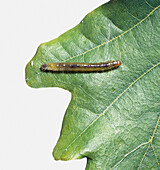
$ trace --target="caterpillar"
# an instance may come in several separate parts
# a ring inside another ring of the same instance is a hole
[[[121,61],[119,60],[115,61],[110,62],[112,61],[110,61],[98,63],[81,63],[75,62],[71,63],[73,62],[59,63],[51,63],[43,64],[40,69],[41,71],[48,72],[48,71],[51,72],[101,72],[113,69],[119,67],[121,65]]]

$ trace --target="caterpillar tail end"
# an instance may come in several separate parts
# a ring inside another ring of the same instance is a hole
[[[42,71],[47,71],[47,64],[43,64],[40,69]]]

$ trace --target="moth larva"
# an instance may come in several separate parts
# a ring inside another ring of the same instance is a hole
[[[110,61],[98,63],[81,63],[75,62],[71,63],[73,62],[59,63],[53,63],[43,64],[40,69],[45,72],[45,71],[58,72],[101,72],[113,69],[119,67],[121,65],[121,61],[119,60],[115,61],[110,62]]]

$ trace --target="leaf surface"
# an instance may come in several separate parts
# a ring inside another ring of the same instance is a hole
[[[26,81],[28,85],[34,88],[51,87],[59,87],[67,90],[71,92],[72,98],[64,117],[61,135],[53,151],[53,155],[56,160],[64,160],[79,159],[87,156],[87,170],[100,169],[160,169],[160,0],[113,0],[101,6],[89,14],[75,27],[54,40],[40,45],[34,57],[26,66]],[[119,68],[111,71],[100,73],[63,73],[57,74],[41,72],[40,68],[42,64],[58,62],[97,62],[112,61],[114,60],[121,60],[122,64]]]

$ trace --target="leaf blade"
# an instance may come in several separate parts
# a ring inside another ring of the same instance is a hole
[[[87,168],[92,170],[94,166],[101,167],[101,169],[110,168],[125,155],[138,146],[149,141],[149,135],[152,131],[152,127],[156,122],[159,111],[159,88],[155,88],[155,84],[160,84],[160,81],[158,76],[160,60],[159,55],[160,54],[158,42],[160,37],[156,36],[160,33],[159,27],[159,1],[155,1],[155,5],[150,0],[151,6],[143,1],[137,1],[138,12],[134,14],[135,6],[132,10],[132,1],[118,1],[114,1],[97,9],[86,17],[83,23],[63,35],[57,39],[41,45],[36,55],[26,68],[26,78],[31,79],[27,83],[33,87],[60,87],[71,91],[72,95],[72,99],[65,115],[61,136],[54,150],[54,155],[55,159],[69,160],[81,158],[87,156],[89,160]],[[122,60],[122,67],[107,73],[83,74],[47,74],[39,72],[40,65],[50,61],[99,62],[107,59],[118,59]],[[125,128],[127,125],[122,122],[125,121],[132,127],[129,128],[131,133],[135,132],[141,134],[144,138],[138,136],[130,136],[128,132]],[[128,143],[131,145],[129,149],[123,139],[117,138],[117,134],[121,133],[124,129],[123,137],[127,137]],[[110,148],[112,139],[117,144],[116,147],[111,147],[116,155],[116,157],[112,154]],[[147,137],[144,137],[142,134],[143,126],[150,131],[149,133],[145,133]],[[145,122],[142,126],[138,125],[138,119],[143,115],[141,119]],[[104,152],[111,154],[112,162],[110,163]],[[115,148],[120,145],[122,154],[117,154]],[[103,27],[102,25],[106,23],[106,18],[101,14],[107,11],[107,24]],[[145,125],[149,119],[153,121],[150,126]],[[118,13],[123,21],[122,23],[117,19]],[[31,68],[30,65],[33,60],[35,63],[35,67]],[[120,10],[125,9],[120,15],[115,9]],[[108,35],[104,31],[108,25],[109,28]],[[106,143],[105,150],[98,149]],[[132,17],[132,21],[126,27],[126,24]],[[133,125],[135,124],[140,127],[140,131]],[[92,23],[91,30],[88,23]],[[153,119],[149,114],[151,111]],[[133,91],[137,91],[140,95],[137,94]],[[136,102],[135,98],[140,98]],[[148,103],[151,107],[146,107]],[[134,145],[131,140],[135,140]],[[105,159],[105,164],[101,161]],[[107,10],[111,8],[114,11]],[[103,158],[100,153],[103,152]],[[103,42],[106,37],[107,41]],[[140,17],[140,21],[136,18]],[[114,103],[118,100],[118,104]],[[117,122],[112,119],[114,117]],[[101,159],[97,159],[98,155]],[[120,127],[117,126],[119,122]],[[129,102],[129,108],[127,104]],[[141,108],[138,107],[141,104]],[[139,137],[139,141],[136,140]],[[138,105],[137,102],[141,103]],[[146,83],[150,85],[145,85]],[[148,100],[150,98],[153,100]]]

